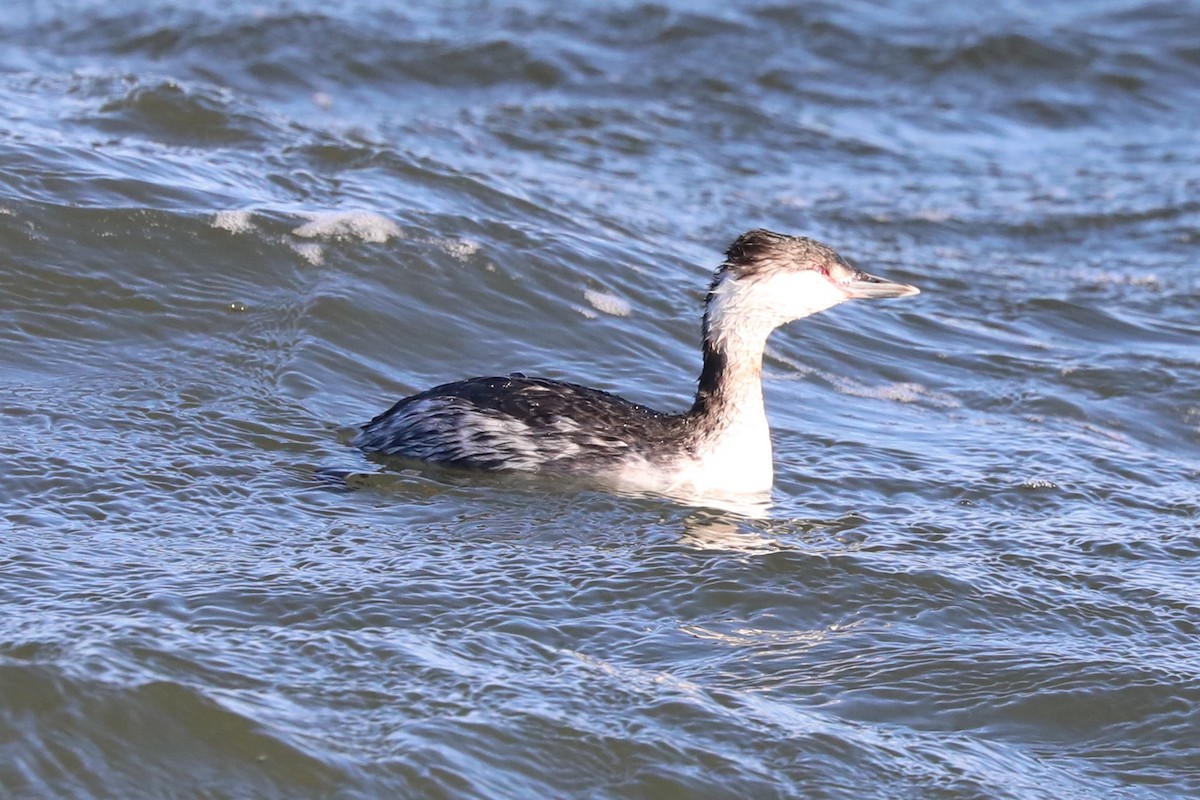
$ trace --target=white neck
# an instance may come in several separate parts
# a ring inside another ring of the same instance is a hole
[[[846,297],[832,290],[828,281],[815,273],[784,273],[761,280],[740,280],[725,276],[712,288],[705,316],[704,366],[694,406],[691,411],[696,431],[696,448],[704,487],[735,493],[756,493],[769,491],[773,482],[773,458],[769,428],[762,391],[762,359],[768,337],[777,326],[830,307]]]
[[[744,340],[736,340],[723,351],[712,351],[706,355],[706,367],[715,367],[712,385],[702,386],[693,409],[696,427],[696,450],[705,465],[706,482],[733,493],[761,492],[770,490],[773,482],[773,461],[771,439],[762,391],[762,345],[755,346]]]

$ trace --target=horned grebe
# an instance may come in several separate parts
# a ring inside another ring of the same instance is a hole
[[[772,450],[761,385],[762,359],[768,335],[778,326],[856,298],[885,298],[919,294],[914,286],[888,282],[855,269],[829,247],[810,239],[754,229],[734,241],[712,279],[703,316],[703,366],[692,408],[679,414],[663,413],[590,387],[515,374],[505,377],[482,377],[444,384],[403,399],[362,427],[353,444],[366,451],[476,469],[562,473],[587,476],[616,487],[686,497],[737,497],[768,494],[773,482]]]

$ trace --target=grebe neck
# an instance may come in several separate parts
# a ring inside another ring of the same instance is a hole
[[[702,482],[706,491],[723,491],[735,493],[760,493],[769,491],[773,480],[772,445],[762,390],[762,362],[765,337],[755,346],[737,345],[730,341],[713,341],[706,337],[703,354],[703,366],[694,403],[687,413],[691,441],[690,450],[703,466]]]
[[[768,337],[781,320],[729,279],[728,272],[723,268],[717,273],[706,300],[702,329],[703,364],[694,404],[689,414],[696,417],[721,418],[735,412],[760,414],[765,421],[761,385],[763,355]]]
[[[747,410],[763,406],[761,390],[763,347],[731,352],[727,349],[705,340],[703,350],[703,362],[695,399],[689,415],[705,417],[731,410],[730,406]]]

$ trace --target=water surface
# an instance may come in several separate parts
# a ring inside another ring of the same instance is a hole
[[[1089,0],[1068,4],[681,3],[647,4],[280,2],[196,4],[116,2],[10,3],[0,17],[0,790],[11,797],[448,797],[1175,798],[1200,795],[1200,278],[1200,9],[1193,3]],[[916,299],[849,304],[776,333],[767,356],[766,391],[778,462],[772,509],[762,520],[544,481],[381,466],[349,448],[347,432],[405,394],[455,377],[517,370],[592,384],[668,410],[687,406],[698,366],[698,315],[708,276],[729,240],[755,226],[816,236],[867,270],[922,287]],[[352,492],[318,479],[321,469],[356,473]]]

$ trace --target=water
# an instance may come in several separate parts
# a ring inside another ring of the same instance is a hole
[[[1119,2],[948,4],[648,4],[283,2],[187,4],[111,1],[9,3],[0,15],[0,772],[5,797],[448,797],[1175,798],[1200,795],[1200,272],[1200,8],[1195,3]],[[756,225],[822,238],[868,270],[922,287],[921,297],[844,306],[776,333],[768,355],[766,394],[776,443],[777,483],[770,515],[759,520],[546,481],[382,467],[348,448],[349,431],[404,394],[460,376],[517,370],[586,382],[665,409],[686,406],[698,366],[698,311],[708,274],[733,236]],[[354,471],[353,492],[318,479],[319,470]]]

